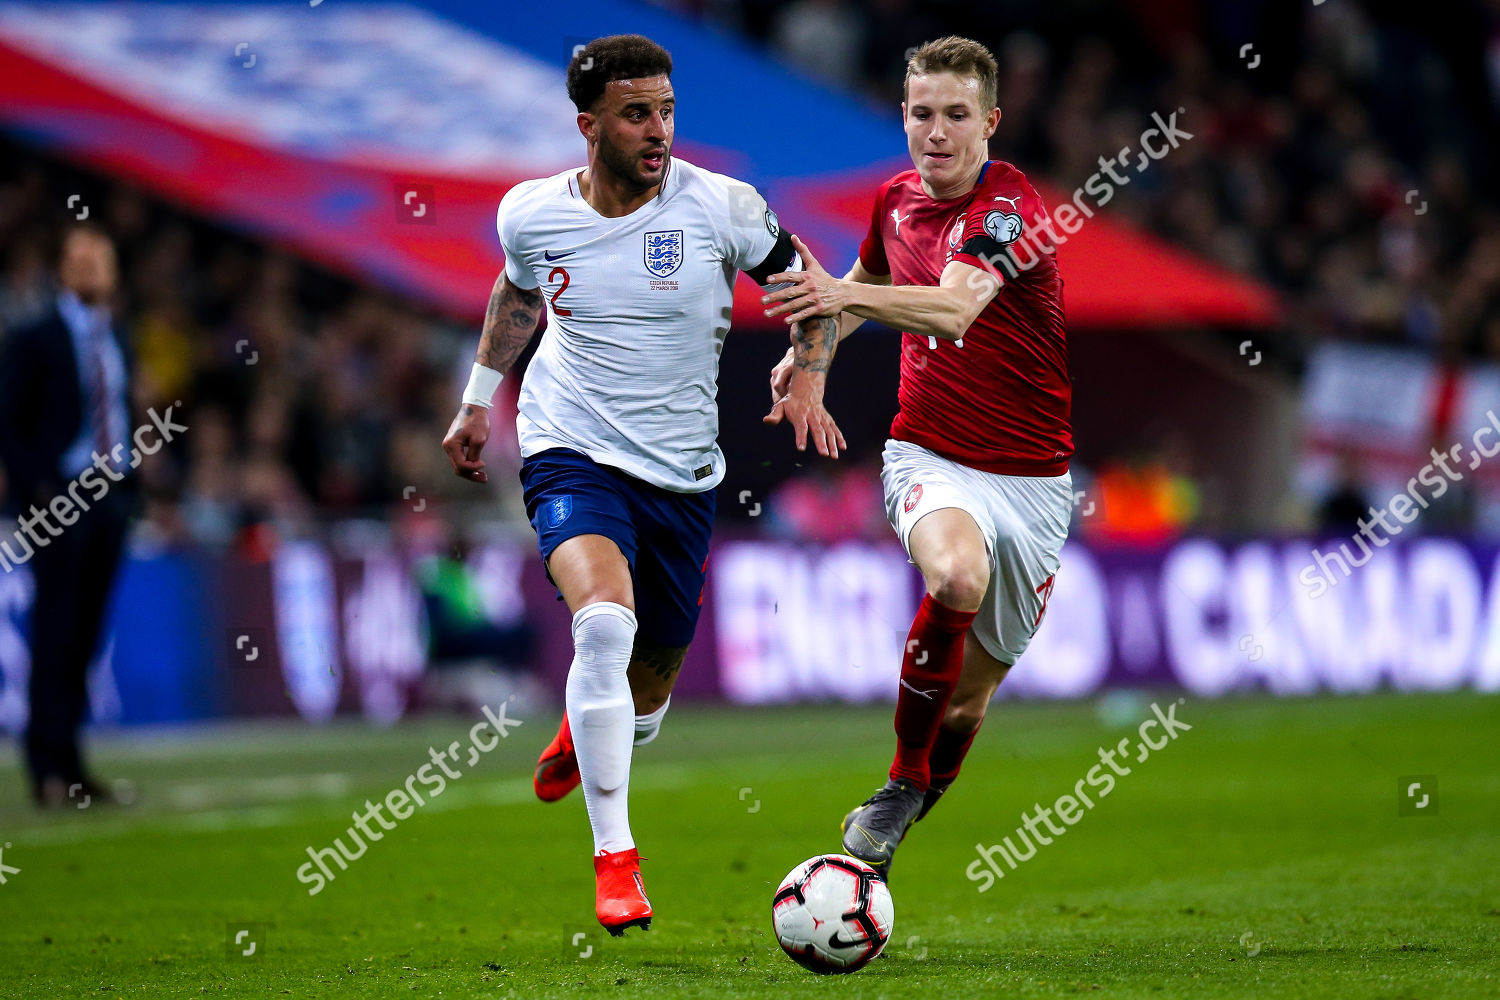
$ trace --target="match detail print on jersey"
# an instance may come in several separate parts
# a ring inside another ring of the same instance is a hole
[[[673,157],[657,196],[627,216],[609,219],[597,213],[574,183],[580,168],[518,184],[504,195],[496,215],[508,280],[522,289],[540,288],[549,307],[548,327],[523,378],[518,401],[517,429],[523,458],[554,448],[570,449],[652,485],[686,494],[717,487],[726,469],[718,444],[717,379],[737,271],[775,273],[792,260],[790,241],[762,197],[751,186]],[[785,242],[783,260],[774,253]]]

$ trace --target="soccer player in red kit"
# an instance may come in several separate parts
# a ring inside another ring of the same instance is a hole
[[[987,159],[988,140],[998,123],[996,62],[984,45],[951,36],[920,47],[908,63],[902,116],[915,169],[890,178],[877,192],[868,235],[847,277],[835,279],[797,242],[807,270],[771,277],[790,285],[765,297],[769,313],[795,322],[814,316],[838,316],[838,340],[869,319],[903,331],[898,409],[883,456],[882,478],[888,517],[927,585],[905,646],[895,718],[897,748],[885,787],[847,815],[842,827],[844,850],[886,874],[899,842],[953,782],[994,693],[1042,622],[1072,511],[1070,401],[1062,291],[1047,211],[1025,175],[1007,162]],[[773,408],[766,421],[778,422],[787,389],[822,388],[837,340],[815,342],[794,333],[794,346],[772,375]]]

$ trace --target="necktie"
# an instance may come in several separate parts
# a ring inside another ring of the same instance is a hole
[[[90,411],[95,447],[98,453],[107,456],[116,441],[111,432],[111,402],[108,380],[106,374],[105,354],[107,339],[110,335],[108,320],[101,316],[95,315],[90,317],[90,335],[88,345],[88,358],[90,390]]]

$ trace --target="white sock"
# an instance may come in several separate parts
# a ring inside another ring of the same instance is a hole
[[[594,836],[595,852],[617,852],[635,847],[628,822],[628,782],[632,749],[634,709],[627,673],[637,622],[633,611],[616,603],[600,602],[583,607],[573,618],[572,629],[576,652],[567,679],[565,700],[578,762],[587,811]]]
[[[670,704],[670,697],[656,710],[648,714],[635,716],[635,731],[634,746],[638,747],[648,744],[657,737],[664,717]]]

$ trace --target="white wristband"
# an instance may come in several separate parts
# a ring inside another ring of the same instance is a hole
[[[476,405],[487,409],[492,405],[494,394],[502,382],[503,373],[476,362],[472,367],[471,374],[462,399],[462,403]]]

